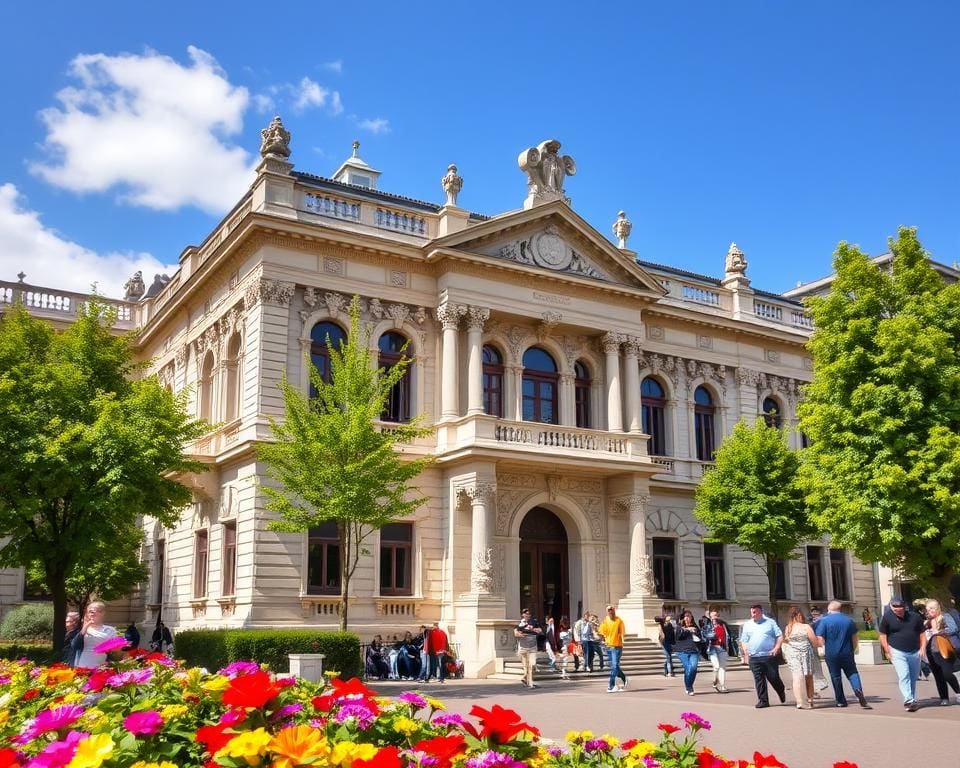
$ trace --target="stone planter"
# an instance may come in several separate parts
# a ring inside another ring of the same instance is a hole
[[[855,660],[858,665],[868,665],[866,666],[878,665],[887,663],[882,651],[881,645],[879,641],[871,640],[860,640],[857,652],[855,655]]]
[[[291,653],[289,655],[289,668],[290,674],[302,679],[313,682],[320,682],[323,678],[323,664],[324,654],[316,654],[312,653],[300,654],[295,654]]]

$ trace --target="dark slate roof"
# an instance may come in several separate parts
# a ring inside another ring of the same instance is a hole
[[[637,259],[636,261],[639,266],[705,282],[714,286],[721,287],[722,281],[718,278],[703,275],[675,267],[670,266],[648,261]],[[759,296],[775,299],[787,303],[793,304],[799,307],[803,306],[802,302],[792,298],[786,297],[780,294],[759,289],[753,289],[755,294]]]
[[[429,213],[439,213],[441,205],[381,191],[358,185],[339,182],[329,178],[300,171],[294,170],[293,174],[299,181],[314,187],[333,190],[342,190],[356,196],[370,200],[400,205]],[[472,220],[483,221],[491,217],[481,214],[471,212],[468,217]]]

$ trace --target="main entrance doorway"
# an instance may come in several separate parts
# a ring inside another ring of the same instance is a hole
[[[542,507],[535,507],[528,512],[520,527],[519,563],[520,581],[520,608],[529,608],[536,619],[544,626],[547,616],[553,616],[557,625],[563,615],[569,616],[568,548],[566,531],[562,522],[555,514]]]

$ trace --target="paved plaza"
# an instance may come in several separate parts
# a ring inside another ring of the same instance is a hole
[[[936,764],[945,768],[960,765],[957,748],[960,731],[960,706],[939,707],[933,679],[918,682],[918,694],[922,707],[916,713],[905,713],[892,670],[889,665],[860,669],[871,710],[861,710],[846,688],[852,704],[847,709],[837,709],[829,687],[813,712],[796,710],[788,682],[787,705],[778,705],[776,694],[771,691],[772,707],[756,711],[752,678],[746,669],[727,673],[728,695],[713,692],[709,673],[698,676],[695,697],[684,695],[681,678],[634,676],[625,692],[607,694],[605,679],[563,681],[544,674],[536,691],[523,688],[519,682],[452,680],[442,685],[433,683],[417,688],[445,701],[450,711],[466,714],[474,702],[487,707],[495,703],[517,710],[527,721],[541,729],[544,738],[562,739],[569,730],[589,729],[598,735],[606,732],[623,739],[634,737],[658,739],[657,722],[679,723],[680,712],[693,711],[710,720],[713,726],[701,742],[727,757],[751,758],[754,750],[774,754],[792,768],[830,768],[836,760],[851,760],[863,768],[898,768],[921,764],[923,754],[938,755]],[[388,695],[410,687],[411,683],[371,683],[373,689]]]

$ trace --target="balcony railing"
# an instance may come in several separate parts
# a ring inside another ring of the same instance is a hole
[[[72,321],[80,310],[86,307],[92,295],[31,285],[19,282],[0,281],[0,308],[20,302],[32,314],[51,319],[61,319],[65,321]],[[134,303],[98,297],[99,301],[117,312],[116,329],[127,330],[134,328]]]

